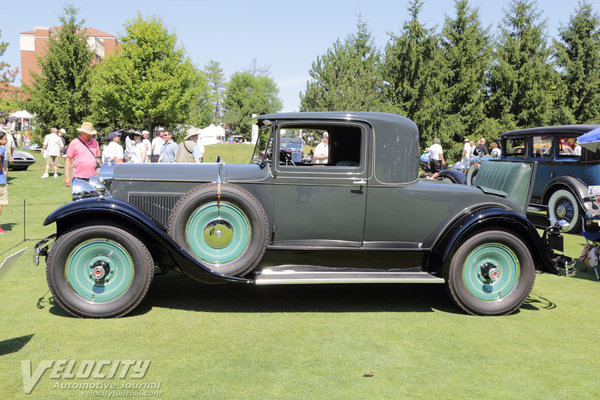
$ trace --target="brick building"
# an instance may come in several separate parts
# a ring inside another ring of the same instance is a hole
[[[37,62],[37,56],[43,56],[45,49],[47,48],[50,35],[56,35],[59,27],[35,27],[34,30],[20,33],[21,71],[21,75],[22,85],[30,85],[33,81],[31,73],[34,72],[40,74],[40,68]],[[95,56],[94,62],[101,60],[117,48],[118,44],[116,37],[91,27],[85,29],[89,48],[94,52]]]

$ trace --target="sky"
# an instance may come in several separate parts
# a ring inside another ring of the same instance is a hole
[[[179,42],[195,65],[202,68],[211,60],[219,62],[227,79],[232,73],[246,69],[255,58],[257,65],[269,67],[270,75],[278,85],[284,105],[282,111],[298,111],[300,106],[299,93],[305,90],[312,64],[330,48],[337,39],[343,40],[355,32],[359,14],[371,31],[377,47],[383,51],[391,33],[399,34],[405,21],[409,18],[407,8],[410,0],[387,1],[383,0],[304,0],[298,1],[276,0],[231,1],[151,0],[103,0],[99,1],[15,0],[3,3],[0,41],[10,43],[1,60],[20,68],[19,33],[31,30],[35,27],[49,27],[59,25],[59,18],[68,3],[79,9],[79,17],[85,20],[85,25],[118,36],[124,33],[124,24],[134,18],[138,11],[144,16],[159,15],[169,31],[176,34]],[[566,26],[577,6],[579,0],[538,0],[538,9],[546,21],[548,38],[557,38],[559,28]],[[455,13],[454,0],[424,0],[420,20],[427,27],[440,31],[446,17],[454,18]],[[478,8],[483,25],[495,35],[509,5],[509,0],[471,0],[470,5]],[[589,0],[596,12],[600,12],[600,0]],[[13,84],[21,86],[20,74]]]

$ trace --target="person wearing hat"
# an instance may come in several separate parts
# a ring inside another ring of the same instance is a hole
[[[132,140],[131,145],[129,152],[129,161],[133,163],[145,163],[146,159],[146,147],[142,140],[142,134],[138,131],[132,131],[129,136]]]
[[[443,150],[440,144],[440,138],[435,138],[434,143],[429,149],[429,159],[431,171],[433,174],[431,179],[437,179],[439,173],[445,165],[445,162],[443,154]]]
[[[58,133],[58,135],[63,143],[63,146],[61,150],[61,157],[64,157],[66,153],[67,148],[66,137],[65,139],[66,131],[64,128],[61,128]]]
[[[70,166],[73,165],[73,178],[89,180],[90,176],[95,176],[97,172],[96,170],[98,165],[97,160],[100,156],[100,152],[98,143],[93,137],[97,133],[90,122],[83,122],[81,127],[76,129],[80,132],[80,136],[70,142],[66,155],[65,164],[65,184],[68,188],[71,184],[70,173]]]
[[[155,163],[158,162],[158,161],[164,141],[162,138],[162,134],[165,132],[164,128],[160,127],[155,131],[154,137],[151,143],[151,162]]]
[[[104,148],[102,154],[102,159],[105,163],[107,160],[111,160],[116,163],[121,163],[124,159],[124,153],[123,148],[120,144],[121,133],[117,131],[108,133],[108,138],[109,142]]]
[[[146,154],[145,164],[146,163],[150,163],[151,161],[151,157],[152,147],[151,143],[149,139],[149,131],[143,129],[142,134],[142,141],[145,146]]]
[[[51,165],[55,166],[54,167],[54,178],[58,178],[59,157],[64,146],[63,142],[58,133],[57,128],[52,127],[50,134],[46,135],[44,139],[42,147],[42,151],[45,155],[45,159],[46,163],[45,167],[45,171],[41,178],[48,178],[49,176],[48,172]]]
[[[202,162],[204,151],[204,146],[198,144],[198,134],[196,128],[190,128],[187,132],[187,134],[183,142],[178,145],[175,161],[177,163],[198,163]],[[202,147],[200,150],[200,146]]]
[[[322,139],[315,149],[313,157],[312,162],[316,164],[328,164],[328,133],[326,130],[322,135]]]
[[[471,156],[472,151],[469,139],[465,138],[463,142],[464,144],[461,160],[464,163],[468,163]]]

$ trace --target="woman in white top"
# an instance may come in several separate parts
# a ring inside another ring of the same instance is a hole
[[[142,140],[142,134],[137,131],[133,133],[134,142],[131,149],[129,161],[133,163],[146,163],[146,146]]]

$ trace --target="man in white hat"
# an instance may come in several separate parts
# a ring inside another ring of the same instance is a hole
[[[196,159],[200,158],[200,163],[204,153],[203,149],[201,156],[196,149],[198,147],[197,141],[198,139],[198,134],[195,128],[190,128],[187,132],[187,134],[183,142],[178,145],[175,162],[180,163],[195,163]],[[195,149],[197,154],[194,154]]]
[[[164,141],[161,135],[165,132],[164,128],[158,128],[155,132],[154,137],[151,143],[151,162],[155,163],[158,162],[161,152],[161,150],[165,142]]]
[[[49,176],[48,172],[51,165],[55,166],[54,167],[54,178],[58,178],[59,158],[61,154],[62,149],[64,145],[62,140],[58,134],[57,128],[52,127],[50,134],[46,135],[44,139],[42,147],[42,151],[45,155],[45,159],[46,163],[45,167],[45,171],[41,178],[48,178]]]
[[[465,138],[463,142],[464,144],[462,156],[461,161],[464,163],[468,163],[469,160],[471,155],[472,151],[470,144],[470,142],[468,138]]]
[[[322,139],[320,143],[316,147],[314,153],[313,159],[313,163],[320,164],[328,164],[328,132],[324,131],[322,135]]]
[[[73,164],[73,178],[77,178],[85,180],[89,180],[90,176],[96,176],[96,170],[98,165],[97,160],[100,156],[100,152],[98,143],[93,137],[97,133],[90,122],[83,122],[81,128],[76,129],[80,132],[80,136],[70,142],[66,155],[65,166],[65,184],[68,188],[71,184],[70,173],[71,164]]]
[[[151,159],[152,145],[149,139],[149,131],[143,129],[142,134],[142,141],[145,146],[146,152],[146,158],[145,163],[150,163]]]

